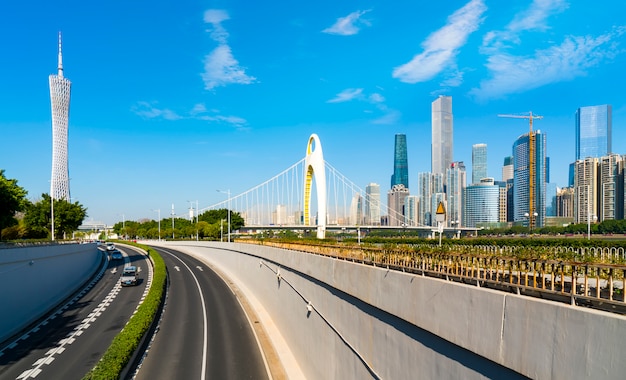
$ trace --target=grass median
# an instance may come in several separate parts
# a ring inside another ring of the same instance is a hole
[[[150,247],[140,244],[124,241],[123,243],[137,247],[145,250],[152,259],[154,266],[154,270],[152,284],[147,296],[136,312],[130,319],[128,323],[122,330],[113,340],[110,346],[96,366],[82,378],[84,380],[105,380],[118,379],[121,373],[131,359],[134,353],[137,349],[144,335],[149,329],[158,311],[164,295],[167,274],[164,262],[160,255]]]

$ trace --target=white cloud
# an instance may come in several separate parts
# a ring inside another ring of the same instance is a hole
[[[448,18],[448,22],[445,26],[431,34],[421,45],[424,50],[407,63],[397,67],[393,71],[392,76],[405,83],[415,83],[427,81],[445,69],[455,65],[455,59],[459,50],[466,42],[469,35],[477,30],[482,21],[482,16],[487,8],[482,0],[472,0],[463,7],[455,12]]]
[[[362,98],[363,94],[363,89],[361,88],[353,89],[355,88],[350,88],[344,90],[336,95],[333,99],[328,100],[327,103],[337,103],[350,101],[354,99],[357,99]]]
[[[487,53],[507,47],[507,43],[520,44],[519,34],[523,31],[544,31],[550,28],[547,23],[548,17],[554,14],[559,13],[567,9],[568,3],[564,0],[534,0],[528,9],[515,15],[510,23],[501,31],[491,31],[485,34],[483,38],[483,44],[480,52]]]
[[[209,29],[210,35],[213,40],[219,43],[223,44],[227,43],[228,33],[221,24],[222,22],[230,19],[230,18],[227,12],[223,10],[210,9],[205,12],[204,17],[204,22],[210,24],[211,24],[212,29]]]
[[[397,123],[400,118],[401,114],[399,111],[395,110],[390,110],[384,115],[372,121],[372,124],[383,125],[388,125],[397,124]]]
[[[537,50],[533,56],[516,56],[505,53],[492,54],[488,59],[487,67],[491,74],[490,78],[481,82],[480,87],[472,90],[471,94],[482,100],[525,91],[540,87],[546,84],[570,80],[576,77],[586,75],[586,70],[597,65],[603,60],[612,58],[615,54],[612,41],[614,37],[623,33],[624,29],[616,29],[615,31],[594,38],[590,36],[583,37],[577,36],[566,37],[560,45],[541,50]]]
[[[238,61],[234,58],[231,48],[227,42],[229,34],[223,27],[221,23],[230,18],[227,12],[223,10],[212,9],[205,11],[204,18],[205,23],[210,24],[211,28],[208,30],[212,39],[219,45],[210,53],[204,59],[204,71],[201,75],[205,84],[205,89],[211,90],[216,87],[223,86],[234,83],[237,84],[250,84],[256,81],[255,77],[247,75],[244,68],[240,66]]]
[[[568,5],[567,0],[534,0],[533,2],[527,11],[517,14],[507,28],[512,31],[531,30],[539,30],[544,31],[548,29],[548,26],[546,22],[547,17],[553,14],[561,12],[567,9]]]
[[[184,118],[173,111],[166,109],[161,109],[154,107],[150,102],[141,101],[136,104],[132,109],[134,113],[144,118],[149,119],[161,118],[167,120],[178,120]]]
[[[238,61],[232,56],[231,48],[227,45],[220,45],[205,57],[204,64],[205,72],[201,74],[205,84],[205,89],[210,90],[220,86],[224,86],[232,83],[239,84],[250,84],[256,81],[255,77],[249,76],[245,73],[245,69],[240,66]]]
[[[170,120],[191,119],[231,124],[241,130],[248,128],[244,128],[248,123],[246,119],[236,116],[226,116],[219,114],[221,112],[215,109],[207,110],[205,105],[201,103],[196,104],[191,110],[188,115],[184,116],[180,115],[175,112],[165,108],[161,109],[154,106],[154,103],[143,101],[139,101],[136,105],[132,107],[132,111],[136,114],[144,118],[149,119],[162,118],[160,119]]]
[[[372,103],[381,103],[385,101],[385,99],[381,94],[377,93],[372,93],[369,97],[369,101]]]
[[[548,84],[570,80],[577,77],[586,75],[588,69],[598,65],[603,61],[611,58],[620,53],[616,48],[616,38],[624,34],[626,28],[619,27],[608,33],[598,36],[566,36],[559,45],[554,44],[543,49],[539,49],[533,46],[533,55],[516,55],[509,52],[515,47],[522,46],[521,31],[544,32],[550,27],[547,21],[551,15],[567,10],[568,4],[565,0],[534,0],[528,9],[516,14],[504,30],[486,32],[480,52],[488,56],[486,67],[489,71],[489,78],[480,82],[480,87],[472,89],[470,93],[480,100],[484,100],[534,89]]]
[[[207,111],[206,107],[203,103],[199,103],[195,105],[194,106],[190,112],[191,115],[195,115],[201,113],[203,113]]]
[[[353,35],[358,33],[360,29],[360,26],[370,26],[370,22],[360,17],[372,10],[366,10],[364,11],[356,11],[351,13],[347,16],[338,18],[336,22],[331,27],[327,28],[322,31],[324,33],[347,36],[348,35]]]
[[[235,125],[238,126],[242,126],[247,124],[247,120],[244,119],[240,117],[234,116],[212,115],[205,115],[200,117],[199,118],[199,119],[207,121],[213,121],[222,122]]]

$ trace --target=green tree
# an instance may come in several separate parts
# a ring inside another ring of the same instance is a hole
[[[17,220],[15,218],[15,213],[19,211],[23,211],[28,202],[26,199],[27,191],[21,187],[17,185],[18,180],[12,179],[7,179],[4,174],[4,169],[0,169],[0,241],[2,238],[2,231],[4,228],[13,226],[17,224]]]
[[[228,209],[218,209],[216,210],[209,210],[199,215],[198,218],[199,221],[204,221],[210,224],[218,224],[219,227],[220,220],[224,219],[224,229],[227,230],[226,222],[228,219]],[[230,211],[230,217],[231,231],[237,230],[241,227],[245,225],[244,220],[239,213]]]
[[[77,230],[87,215],[87,210],[77,202],[71,203],[65,200],[54,200],[54,220],[55,236],[66,236]],[[27,207],[24,219],[25,226],[30,230],[29,237],[43,237],[50,234],[51,228],[51,209],[50,196],[47,194],[42,194],[42,199],[37,202],[31,204]]]

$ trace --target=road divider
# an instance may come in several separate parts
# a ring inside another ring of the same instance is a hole
[[[124,241],[119,242],[137,247],[145,251],[152,262],[154,275],[150,289],[145,299],[126,325],[115,338],[96,366],[84,376],[82,380],[109,379],[117,379],[130,362],[144,337],[150,330],[161,306],[164,298],[167,275],[165,265],[160,255],[148,246]]]

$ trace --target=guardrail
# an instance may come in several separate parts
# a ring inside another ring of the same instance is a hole
[[[508,256],[504,250],[494,250],[487,253],[472,253],[473,249],[467,248],[465,252],[454,251],[454,247],[440,250],[436,252],[429,252],[418,246],[377,247],[334,245],[314,245],[280,242],[243,240],[243,242],[270,246],[320,255],[427,276],[531,296],[622,314],[626,314],[626,301],[624,295],[624,279],[626,275],[626,265],[622,263],[606,263],[575,261],[544,258],[528,258]]]

